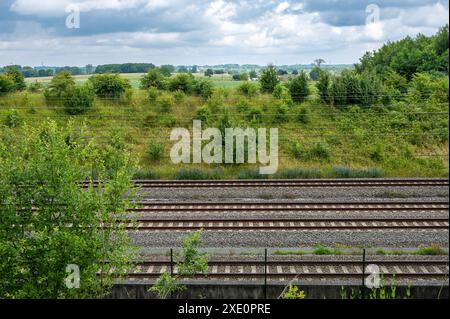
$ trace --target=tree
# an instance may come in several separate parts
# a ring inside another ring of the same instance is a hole
[[[326,62],[326,61],[320,58],[314,60],[314,64],[319,68],[320,68],[322,64]]]
[[[175,71],[175,67],[172,65],[161,65],[159,68],[162,74],[166,77],[170,77],[172,73],[176,72]]]
[[[315,66],[314,66],[310,72],[309,77],[310,75],[311,80],[316,81],[319,77],[319,76],[322,71],[319,67]]]
[[[210,80],[204,79],[198,79],[194,81],[193,89],[194,93],[204,98],[205,99],[207,99],[212,96],[213,92],[213,84]]]
[[[195,64],[191,69],[191,73],[197,73],[198,72],[198,68]]]
[[[291,80],[289,85],[289,89],[291,96],[292,100],[295,102],[302,102],[309,96],[308,78],[307,74],[303,71],[301,71],[300,74]]]
[[[12,80],[14,84],[13,89],[14,91],[18,91],[26,89],[26,85],[23,74],[22,74],[20,70],[15,67],[9,66],[5,68],[5,75]]]
[[[92,64],[89,64],[85,66],[86,72],[86,74],[91,74],[93,73],[93,69],[94,69]]]
[[[257,77],[257,74],[255,70],[251,70],[253,71],[250,71],[249,76],[250,79],[257,79],[258,75]]]
[[[192,74],[184,73],[179,73],[173,77],[169,80],[168,87],[170,91],[179,91],[177,90],[184,92],[185,94],[189,94],[193,92],[194,86],[194,82],[195,78]]]
[[[294,75],[298,75],[299,71],[298,73],[298,70],[293,70],[292,73]]]
[[[205,72],[204,75],[208,77],[211,77],[214,73],[212,69],[208,68]]]
[[[89,80],[91,82],[96,95],[102,98],[119,98],[123,96],[127,90],[131,88],[131,86],[128,79],[124,79],[117,74],[97,74],[90,77]]]
[[[64,101],[63,101],[66,112],[71,115],[76,115],[85,113],[89,109],[93,107],[95,97],[95,93],[91,83],[88,82],[80,86],[73,86],[69,87],[66,91],[64,95]]]
[[[330,88],[331,78],[330,73],[326,71],[322,71],[321,73],[320,71],[316,84],[317,89],[319,93],[320,99],[325,102],[328,103],[330,102],[330,91],[329,93]]]
[[[150,69],[141,79],[141,86],[140,84],[141,89],[149,89],[150,87],[154,87],[161,90],[165,88],[166,86],[165,78],[162,72],[159,68],[154,68],[156,69]]]
[[[0,74],[0,94],[4,94],[7,93],[14,91],[14,88],[15,84],[12,79],[11,79],[7,76],[4,74]]]
[[[245,73],[241,73],[240,76],[240,80],[243,81],[247,81],[249,80],[249,76],[248,74],[244,72]]]
[[[274,66],[270,64],[262,72],[260,77],[261,91],[264,93],[268,93],[272,94],[274,89],[276,85],[280,82],[277,75],[277,71],[275,67]]]
[[[75,82],[72,76],[69,72],[65,71],[54,76],[45,90],[44,95],[48,101],[52,101],[61,100],[63,96],[67,91],[70,87],[75,86]]]
[[[128,157],[128,152],[113,145],[101,146],[85,142],[86,136],[83,129],[75,130],[72,125],[59,128],[55,122],[50,121],[33,128],[26,127],[22,133],[16,135],[14,141],[0,140],[0,298],[100,298],[109,293],[114,279],[122,277],[131,267],[136,254],[124,230],[119,228],[116,218],[124,216],[134,197],[131,178],[135,168],[134,161]],[[80,181],[90,181],[93,168],[97,172],[101,187],[81,188]],[[79,281],[75,280],[79,269]]]
[[[187,68],[184,66],[180,66],[178,69],[178,73],[187,73],[189,72]]]
[[[282,69],[278,69],[277,73],[279,76],[286,75],[289,73],[287,71]]]

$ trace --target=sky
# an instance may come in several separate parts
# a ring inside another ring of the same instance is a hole
[[[449,10],[449,0],[283,0],[279,1],[263,0],[103,0],[0,0],[0,65],[15,64],[35,66],[44,65],[56,66],[137,62],[150,62],[155,64],[194,65],[210,65],[231,63],[244,64],[308,64],[321,57],[329,64],[355,64],[366,51],[376,50],[385,43],[421,33],[431,35],[448,22]]]

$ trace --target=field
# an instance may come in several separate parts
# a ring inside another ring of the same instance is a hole
[[[162,112],[159,99],[150,102],[147,91],[138,89],[140,74],[122,74],[123,78],[129,78],[134,87],[131,101],[123,102],[96,98],[95,107],[83,115],[73,116],[65,114],[61,107],[48,105],[42,93],[18,92],[0,98],[0,121],[5,124],[13,115],[19,126],[32,125],[48,118],[63,124],[70,120],[79,125],[85,124],[92,137],[100,143],[108,142],[112,133],[120,135],[129,146],[139,161],[140,169],[139,176],[143,178],[183,178],[183,170],[201,169],[201,172],[187,172],[187,178],[260,178],[255,172],[259,165],[243,165],[172,164],[169,157],[170,148],[174,143],[169,140],[171,130],[175,127],[192,128],[192,122],[201,106],[206,105],[212,110],[203,126],[217,127],[226,109],[234,127],[279,127],[279,171],[274,177],[289,178],[340,177],[440,177],[448,175],[448,128],[447,118],[448,106],[441,106],[441,110],[425,110],[419,105],[397,106],[392,108],[332,107],[322,104],[318,98],[314,82],[308,83],[312,93],[306,102],[294,104],[280,113],[280,101],[271,95],[261,94],[251,98],[242,95],[234,88],[241,83],[217,75],[212,78],[216,91],[208,101],[200,97],[174,93],[163,93],[173,97],[175,103],[168,112]],[[4,129],[4,134],[18,134],[19,127]],[[85,82],[88,76],[76,76],[77,83]],[[163,148],[155,155],[152,149]],[[47,83],[49,78],[41,78],[42,83]],[[27,79],[30,83],[36,79]]]

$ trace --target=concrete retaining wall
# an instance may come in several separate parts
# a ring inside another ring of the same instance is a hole
[[[262,285],[252,284],[214,283],[201,283],[194,282],[190,283],[186,283],[187,290],[176,296],[177,299],[260,299],[264,298],[264,288]],[[114,287],[110,298],[119,299],[151,299],[156,297],[153,293],[147,292],[151,285],[141,284],[119,284]],[[325,284],[321,285],[302,285],[301,288],[305,293],[307,299],[341,299],[342,286],[334,284]],[[447,282],[445,286],[435,285],[412,286],[410,290],[412,298],[417,299],[449,299],[449,287]],[[271,284],[267,286],[267,297],[270,299],[278,298],[285,286],[276,284]],[[403,296],[408,288],[404,286],[398,286],[397,291],[399,296]],[[346,290],[349,296],[352,288],[358,292],[359,286],[346,286]],[[366,296],[371,292],[367,289]]]

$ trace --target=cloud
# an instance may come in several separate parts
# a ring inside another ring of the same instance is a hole
[[[414,36],[419,33],[432,34],[441,26],[448,22],[448,0],[393,0],[379,1],[380,21],[367,23],[367,5],[378,2],[371,0],[348,0],[344,1],[326,0],[196,0],[1,0],[0,5],[0,65],[13,61],[22,64],[31,64],[49,60],[48,64],[73,64],[141,61],[179,64],[183,63],[264,63],[268,62],[291,63],[308,63],[317,57],[323,57],[330,63],[353,63],[367,50],[376,49],[388,40],[395,40],[408,35]],[[81,29],[69,29],[65,28],[66,9],[69,4],[76,4],[81,12]]]

